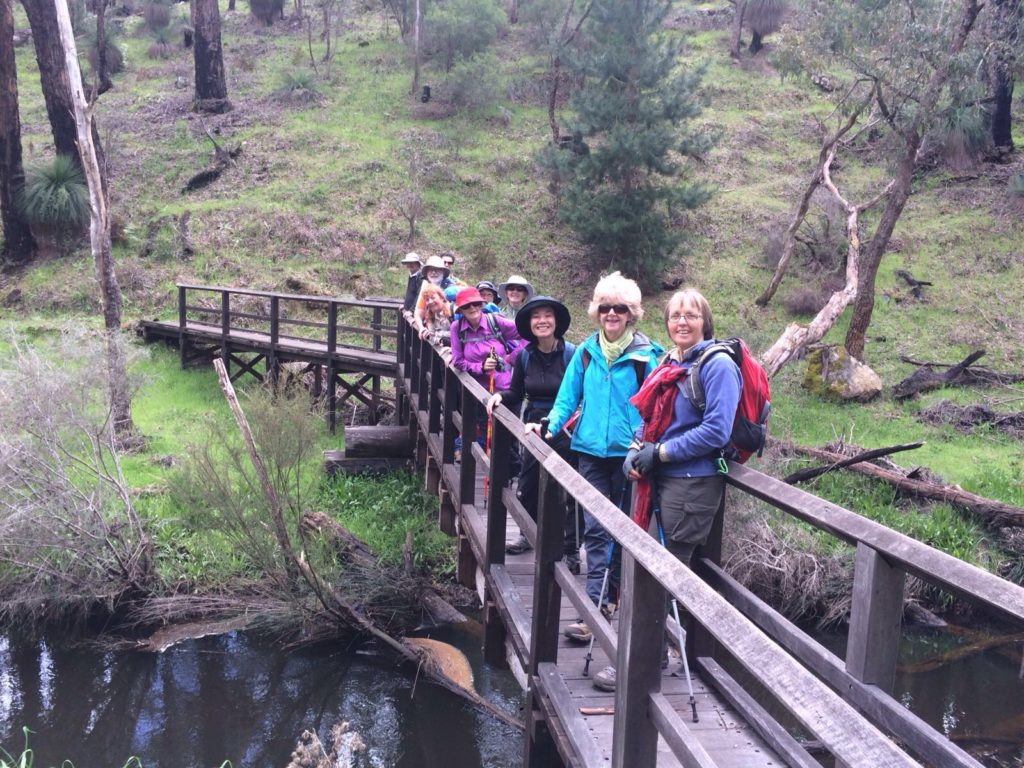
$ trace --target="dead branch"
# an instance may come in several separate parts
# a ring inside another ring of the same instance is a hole
[[[884,469],[873,464],[861,462],[847,467],[852,471],[889,483],[899,491],[917,497],[933,501],[949,503],[973,514],[989,527],[996,528],[1007,526],[1024,526],[1024,509],[973,494],[954,486],[933,483],[915,479],[899,471]],[[813,458],[834,463],[842,462],[847,457],[830,451],[787,443],[769,438],[770,444],[784,455],[794,455]]]
[[[792,485],[809,480],[835,470],[851,466],[861,462],[868,461],[899,452],[915,449],[924,445],[923,441],[910,444],[903,444],[864,451],[852,457],[820,467],[808,468],[793,473],[782,479],[786,483]]]
[[[911,294],[914,298],[919,300],[923,299],[923,295],[922,288],[932,286],[932,282],[916,280],[911,274],[905,270],[900,269],[895,272],[896,276],[904,280],[910,289]]]
[[[188,230],[191,212],[186,210],[177,218],[177,233],[180,245],[178,255],[179,259],[185,261],[191,260],[195,253],[195,248],[193,244]]]
[[[761,356],[769,376],[773,376],[791,359],[801,357],[807,346],[821,340],[832,327],[845,309],[856,297],[860,264],[859,213],[877,204],[894,187],[895,179],[891,180],[879,194],[862,205],[854,205],[844,198],[832,180],[829,161],[822,168],[822,182],[847,213],[846,231],[848,244],[845,286],[831,296],[829,300],[809,324],[791,323],[771,348]]]
[[[782,253],[772,278],[765,290],[756,300],[757,306],[766,307],[780,285],[793,252],[797,231],[803,222],[809,209],[811,199],[814,193],[828,175],[830,166],[834,159],[837,147],[845,135],[853,128],[864,109],[874,96],[874,87],[865,99],[861,102],[848,119],[835,133],[823,140],[816,167],[809,180],[797,209],[784,236]],[[738,3],[736,11],[737,19],[741,19],[745,3]],[[737,30],[734,39],[737,44],[739,36]]]
[[[965,385],[1009,385],[1024,382],[1024,374],[995,371],[988,367],[977,365],[972,365],[967,369],[963,370],[958,379],[958,384]],[[949,368],[959,364],[931,361],[920,361],[905,355],[900,355],[899,361],[916,366],[926,366],[932,368]]]
[[[203,188],[219,178],[224,171],[235,165],[235,159],[240,155],[242,150],[241,145],[230,150],[225,150],[217,141],[213,134],[207,126],[203,124],[204,131],[214,147],[214,161],[210,166],[191,177],[182,190],[182,194],[194,191]]]
[[[918,394],[948,386],[954,386],[961,384],[960,377],[972,364],[985,355],[985,350],[977,350],[960,362],[940,374],[933,371],[929,365],[921,366],[912,374],[893,387],[893,395],[896,400],[902,400]]]

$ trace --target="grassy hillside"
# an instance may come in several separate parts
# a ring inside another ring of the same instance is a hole
[[[597,275],[588,271],[582,248],[554,217],[554,202],[533,155],[549,139],[542,81],[547,60],[532,52],[527,25],[514,25],[495,46],[508,83],[494,108],[465,114],[410,98],[411,65],[392,22],[354,2],[345,15],[330,80],[317,80],[320,99],[304,103],[275,96],[290,71],[309,69],[306,29],[292,17],[267,28],[249,16],[244,1],[230,14],[222,1],[225,61],[232,112],[204,118],[191,113],[192,54],[176,47],[167,60],[151,59],[138,15],[123,20],[126,70],[98,104],[97,115],[110,162],[113,205],[125,232],[115,251],[125,302],[124,320],[173,315],[174,283],[183,280],[289,291],[399,295],[406,279],[397,259],[411,247],[425,254],[448,248],[459,253],[458,275],[499,280],[514,271],[530,276],[541,290],[566,298],[577,319],[571,336],[586,333],[585,303]],[[810,82],[778,78],[765,53],[736,65],[727,55],[729,14],[714,3],[678,3],[671,28],[693,31],[682,67],[706,62],[704,126],[720,131],[720,143],[694,171],[718,190],[709,204],[684,222],[690,241],[667,276],[701,288],[711,299],[720,335],[743,335],[755,350],[764,350],[795,317],[784,302],[809,286],[817,293],[829,270],[797,259],[775,302],[762,311],[753,302],[771,276],[770,255],[818,154],[815,120],[831,108]],[[1017,166],[982,166],[968,173],[922,172],[878,276],[878,299],[865,357],[889,387],[913,370],[898,357],[956,362],[978,346],[989,350],[984,362],[999,370],[1020,371],[1024,360],[1024,318],[1019,297],[1024,280],[1024,222],[1005,185]],[[840,437],[870,447],[920,438],[928,444],[903,461],[925,464],[966,489],[1024,506],[1024,444],[994,431],[967,435],[915,421],[917,411],[946,397],[961,402],[983,401],[1001,410],[1024,410],[1024,388],[938,392],[904,406],[885,396],[866,406],[820,402],[800,388],[804,365],[793,362],[774,381],[773,435],[809,445]],[[21,291],[0,310],[16,327],[46,330],[68,320],[98,322],[90,256],[84,247],[70,256],[4,275],[1,299]],[[52,151],[31,45],[17,49],[24,141],[28,160]],[[851,201],[873,197],[886,171],[868,154],[846,154],[834,175]],[[395,201],[409,181],[403,151],[422,155],[426,208],[412,244]],[[183,185],[213,157],[206,127],[227,147],[242,146],[237,165],[204,190],[183,195]],[[163,373],[140,396],[138,423],[150,435],[175,416],[160,405],[171,396]],[[195,257],[178,261],[172,219],[188,211]],[[934,283],[922,301],[913,300],[895,274],[899,268]],[[664,341],[658,321],[667,293],[648,297],[644,330]],[[423,81],[444,89],[444,76],[428,68]],[[826,341],[842,342],[844,320]],[[152,366],[174,366],[173,358],[160,356]],[[172,439],[158,451],[175,452]]]

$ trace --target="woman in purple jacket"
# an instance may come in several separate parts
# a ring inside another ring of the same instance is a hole
[[[470,287],[459,290],[455,300],[456,311],[462,316],[451,325],[450,333],[452,354],[451,365],[458,370],[468,372],[483,386],[491,392],[508,389],[511,378],[513,363],[520,348],[525,345],[516,328],[515,323],[495,313],[483,313],[484,299],[476,288]]]

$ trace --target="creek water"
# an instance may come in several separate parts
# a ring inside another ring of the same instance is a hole
[[[145,768],[214,768],[229,759],[235,768],[284,768],[302,730],[316,731],[324,744],[329,744],[329,729],[340,720],[347,720],[368,746],[366,765],[390,768],[510,768],[521,765],[521,733],[465,705],[451,695],[421,681],[417,683],[383,659],[351,646],[320,647],[290,652],[246,634],[234,633],[182,643],[160,654],[133,652],[105,652],[62,648],[47,641],[27,642],[0,635],[0,745],[16,756],[22,747],[22,727],[29,727],[36,768],[50,768],[69,758],[76,768],[120,768],[130,756],[138,756]],[[429,635],[455,644],[467,653],[474,671],[476,689],[489,700],[516,714],[524,698],[511,674],[487,668],[480,657],[478,636],[455,629]]]
[[[347,719],[368,745],[368,765],[402,768],[510,768],[521,765],[521,735],[427,684],[414,682],[379,657],[352,647],[335,646],[284,652],[279,647],[241,633],[180,643],[162,654],[67,649],[46,641],[26,642],[0,634],[0,745],[16,755],[22,744],[21,727],[28,726],[37,768],[50,768],[69,758],[77,768],[119,768],[130,755],[138,756],[145,767],[211,768],[229,760],[236,767],[284,768],[300,732],[313,729],[326,744],[331,725]],[[911,630],[905,631],[895,691],[904,704],[988,765],[1001,768],[1024,767],[1024,684],[1021,641],[967,654],[963,651],[979,642],[978,634]],[[479,653],[479,634],[452,629],[430,635],[463,648],[473,666],[477,691],[509,711],[518,712],[524,698],[511,675],[485,667]],[[845,638],[831,635],[818,637],[841,656]]]

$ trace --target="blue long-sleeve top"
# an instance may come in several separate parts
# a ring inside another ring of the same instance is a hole
[[[658,470],[661,475],[671,477],[699,477],[715,475],[718,471],[717,462],[723,448],[729,445],[734,421],[741,391],[741,379],[738,367],[727,353],[722,352],[713,355],[704,361],[698,374],[705,393],[705,410],[699,410],[684,393],[684,380],[677,381],[672,422],[658,440],[663,446],[663,453],[667,459],[659,464]],[[689,350],[683,359],[678,359],[678,351],[674,351],[668,358],[668,364],[690,369],[705,348],[716,342],[706,339]],[[640,437],[641,430],[637,430],[636,437]]]

